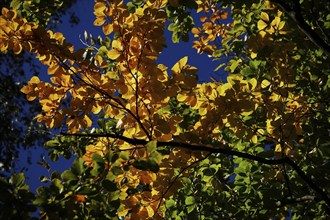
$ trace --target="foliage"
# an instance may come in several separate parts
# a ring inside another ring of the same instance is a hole
[[[0,165],[1,176],[9,172],[15,167],[18,155],[20,149],[29,149],[36,146],[42,146],[43,142],[47,139],[46,131],[43,125],[32,120],[38,111],[40,113],[40,107],[37,102],[32,103],[28,103],[21,92],[19,90],[28,80],[32,75],[38,75],[40,71],[40,67],[31,54],[23,53],[16,55],[10,51],[0,54],[0,71],[1,89],[0,102],[1,106],[0,115],[1,120],[0,135]],[[0,8],[12,6],[14,8],[19,10],[17,12],[27,17],[29,21],[33,21],[54,28],[62,21],[61,16],[69,13],[72,21],[78,22],[77,16],[68,10],[76,1],[23,1],[19,0],[15,1],[9,1],[5,0],[0,2]]]
[[[27,20],[14,9],[2,8],[0,35],[0,50],[19,54],[25,51],[32,53],[49,69],[50,81],[42,81],[35,75],[21,90],[29,101],[38,100],[43,111],[35,118],[51,129],[65,126],[66,130],[45,144],[51,159],[56,160],[61,154],[69,158],[73,153],[76,158],[71,168],[62,173],[54,172],[41,180],[49,185],[38,188],[33,204],[40,209],[40,216],[46,219],[209,219],[278,218],[290,217],[296,219],[309,218],[326,219],[329,215],[329,129],[330,125],[329,88],[330,84],[329,71],[328,16],[329,3],[309,5],[315,1],[294,1],[286,3],[279,0],[258,2],[227,0],[223,1],[207,0],[188,1],[170,0],[135,0],[131,2],[96,0],[94,8],[95,26],[101,26],[104,35],[95,40],[86,31],[84,44],[88,47],[76,50],[61,33],[46,30],[41,24]],[[188,63],[188,57],[183,57],[171,68],[157,62],[159,55],[165,47],[165,26],[173,33],[172,38],[173,42],[187,41],[191,30],[194,41],[192,46],[200,53],[205,53],[219,63],[217,70],[223,69],[228,76],[225,82],[215,80],[203,83],[198,82],[198,69]],[[311,15],[308,7],[320,14]]]

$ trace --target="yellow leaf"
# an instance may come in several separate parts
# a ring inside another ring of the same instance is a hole
[[[94,6],[94,14],[97,15],[104,15],[104,11],[105,11],[107,7],[105,3],[103,2],[97,2]]]
[[[117,79],[118,75],[118,73],[114,71],[110,71],[108,72],[107,73],[107,77],[108,75],[110,79]]]
[[[262,129],[258,129],[257,132],[262,135],[266,134],[264,133],[266,132]]]
[[[260,31],[259,34],[260,37],[263,38],[266,36],[267,32],[265,31]]]
[[[226,84],[220,85],[217,89],[217,90],[220,96],[224,96],[226,95],[226,91],[232,88],[232,85],[229,83],[224,83]]]
[[[154,216],[154,211],[151,206],[146,206],[147,214],[148,212],[148,217],[150,217],[150,218]]]
[[[262,20],[259,20],[257,23],[258,30],[262,30],[266,28],[268,25],[267,23]]]
[[[253,52],[252,51],[250,57],[253,59],[257,57],[257,53]]]
[[[84,115],[84,122],[85,122],[87,127],[86,128],[90,127],[92,125],[92,121],[90,116],[88,115]]]
[[[36,76],[34,76],[30,79],[29,84],[36,84],[40,83],[40,79]]]
[[[93,23],[95,26],[100,26],[104,24],[105,22],[105,21],[104,17],[100,17],[100,18],[95,19]]]
[[[27,94],[31,92],[32,91],[33,91],[31,87],[27,85],[28,86],[24,86],[20,91],[25,94]]]
[[[208,110],[209,109],[200,107],[198,110],[200,115],[203,116],[207,114]]]
[[[200,32],[200,29],[193,27],[195,28],[192,28],[191,32],[193,33],[196,38],[199,34]]]
[[[253,135],[252,139],[251,137],[251,142],[255,144],[258,142],[258,138],[257,135]]]
[[[171,71],[172,69],[172,72],[177,73],[179,73],[186,64],[188,60],[188,56],[186,56],[182,58],[172,67]]]
[[[280,144],[276,144],[275,148],[275,152],[278,153],[282,152],[282,149]]]
[[[97,103],[95,103],[92,108],[91,110],[94,114],[98,114],[102,109],[102,107]]]
[[[243,76],[238,74],[232,74],[227,77],[228,82],[230,85],[234,85],[238,82],[243,82],[244,80],[243,81]]]
[[[185,94],[179,93],[177,96],[177,100],[180,102],[185,102],[185,100],[189,97]]]
[[[275,17],[273,21],[272,20],[271,25],[276,27],[277,29],[279,25],[281,20],[280,19],[279,17]]]
[[[282,30],[285,25],[285,21],[281,21],[278,26],[278,30]]]
[[[121,53],[117,50],[115,49],[111,49],[113,50],[108,51],[107,55],[110,59],[115,60],[119,57],[120,57]]]
[[[125,216],[129,213],[127,212],[131,210],[128,208],[122,210],[118,210],[117,214],[118,212],[118,216]]]
[[[104,34],[107,35],[111,34],[113,31],[113,24],[112,23],[108,23],[106,24],[102,27],[102,29]]]
[[[267,27],[266,32],[269,32],[267,33],[271,34],[275,33],[275,28],[272,26],[268,28]]]
[[[261,19],[267,22],[269,22],[269,15],[266,13],[265,12],[261,12]]]
[[[248,81],[248,82],[250,86],[250,90],[254,90],[256,88],[257,84],[257,80],[254,78],[253,78]]]
[[[261,84],[261,88],[265,88],[269,86],[271,84],[268,80],[264,79]]]
[[[241,114],[243,116],[247,116],[252,114],[253,113],[253,109],[252,111],[242,111]]]
[[[123,46],[121,41],[119,40],[114,40],[112,43],[112,47],[120,51],[124,50],[123,49]]]

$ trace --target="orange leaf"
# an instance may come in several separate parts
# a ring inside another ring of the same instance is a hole
[[[86,197],[87,196],[78,194],[74,196],[74,201],[77,203],[81,203],[86,201]]]

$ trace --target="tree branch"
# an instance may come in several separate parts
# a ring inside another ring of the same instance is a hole
[[[264,164],[272,165],[287,164],[292,167],[293,170],[295,170],[302,180],[306,182],[311,188],[317,192],[330,208],[330,199],[326,193],[314,183],[296,163],[288,157],[284,157],[280,159],[268,159],[246,153],[233,150],[224,146],[218,147],[214,147],[210,145],[196,144],[185,143],[172,141],[168,142],[159,141],[157,144],[158,147],[163,146],[174,148],[181,148],[188,149],[194,151],[203,151],[211,153],[218,153],[228,155],[236,156],[241,158],[248,159]],[[119,139],[133,145],[145,145],[149,142],[147,140],[129,138],[119,134],[113,134],[109,133],[105,134],[88,134],[76,133],[74,134],[62,133],[60,134],[66,136],[89,137],[97,138],[100,137],[108,137],[112,138]]]
[[[330,55],[330,45],[319,36],[307,23],[304,19],[302,14],[301,11],[301,7],[299,1],[295,0],[293,1],[294,7],[292,8],[285,2],[281,0],[270,0],[279,6],[298,26],[299,28],[309,39],[311,41],[328,55]]]
[[[315,201],[319,201],[319,198],[315,197],[317,196],[310,195],[307,195],[303,196],[299,198],[284,198],[280,203],[278,206],[278,207],[282,207],[290,204],[294,204],[302,202],[308,202]]]

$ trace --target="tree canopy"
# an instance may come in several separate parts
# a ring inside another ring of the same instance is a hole
[[[37,209],[41,219],[253,219],[283,218],[302,219],[308,218],[327,219],[330,214],[330,160],[330,98],[329,55],[330,5],[329,1],[297,0],[287,2],[280,0],[243,1],[229,0],[135,0],[131,1],[109,0],[94,0],[94,25],[100,27],[100,36],[93,36],[86,31],[82,40],[85,47],[77,49],[65,39],[64,35],[31,18],[37,12],[26,10],[18,3],[2,9],[0,20],[0,52],[20,55],[23,51],[33,54],[48,70],[49,80],[44,81],[34,75],[21,90],[29,101],[39,102],[42,111],[34,118],[55,133],[53,139],[44,143],[53,162],[62,155],[75,158],[71,168],[61,173],[55,171],[41,178],[43,185],[38,188],[36,193],[30,192],[23,172],[1,179],[1,217],[28,217]],[[191,42],[197,53],[206,55],[219,65],[215,70],[227,75],[226,81],[214,78],[201,83],[197,78],[206,73],[189,62],[188,56],[183,57],[170,67],[158,60],[159,56],[166,47],[167,30],[171,32],[173,43]]]

